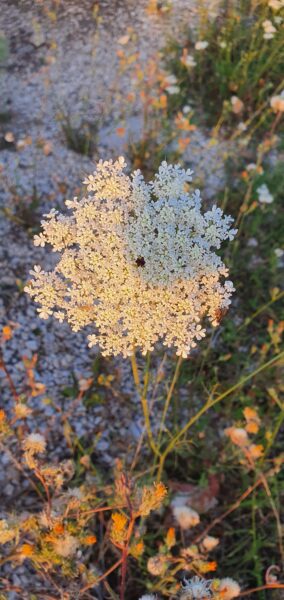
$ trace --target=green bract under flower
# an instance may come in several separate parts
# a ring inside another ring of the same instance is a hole
[[[138,170],[129,177],[124,173],[125,161],[121,156],[117,161],[98,162],[96,171],[84,181],[89,195],[79,200],[67,201],[66,205],[72,212],[70,216],[63,216],[53,209],[42,223],[42,233],[35,237],[35,244],[43,246],[49,242],[55,251],[61,252],[61,258],[52,272],[44,272],[37,265],[31,273],[34,278],[25,289],[41,306],[39,313],[43,319],[53,315],[61,321],[67,320],[75,332],[87,325],[94,325],[95,332],[89,336],[89,346],[99,344],[104,355],[131,355],[135,346],[143,352],[152,351],[158,340],[162,340],[165,346],[174,347],[178,355],[187,356],[191,349],[205,334],[203,319],[207,316],[214,325],[218,324],[220,311],[227,310],[234,287],[231,281],[225,281],[228,271],[215,251],[220,248],[221,241],[234,238],[236,230],[231,229],[232,217],[224,216],[221,209],[214,206],[208,212],[201,214],[201,199],[199,189],[189,193],[188,186],[192,179],[192,172],[163,162],[153,181],[147,184]]]

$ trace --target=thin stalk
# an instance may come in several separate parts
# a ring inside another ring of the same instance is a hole
[[[264,311],[275,302],[276,302],[284,296],[284,290],[277,295],[277,296],[266,303],[253,313],[252,316],[247,318],[237,329],[237,331],[241,331],[242,329],[246,327],[260,314]]]
[[[147,399],[147,393],[149,378],[150,357],[150,353],[147,353],[145,381],[143,389],[141,391],[140,380],[138,370],[137,362],[135,353],[133,352],[131,359],[131,363],[133,376],[135,384],[139,393],[144,417],[145,426],[148,438],[149,444],[155,456],[159,456],[160,454],[153,437],[150,420],[148,404]]]
[[[160,481],[162,474],[165,460],[168,455],[175,447],[177,443],[180,439],[201,416],[211,408],[217,404],[232,393],[244,385],[248,381],[261,372],[267,368],[271,366],[284,357],[284,351],[275,356],[270,360],[263,364],[248,375],[242,378],[235,384],[226,391],[221,394],[211,401],[207,401],[203,407],[189,420],[186,424],[172,439],[160,457],[159,469],[158,470],[157,481]]]
[[[133,351],[133,353],[131,356],[131,362],[133,378],[137,389],[140,394],[140,381],[137,363],[136,358],[135,351]]]
[[[276,583],[272,584],[269,584],[265,585],[250,589],[240,593],[239,596],[239,597],[243,597],[263,590],[274,589],[284,589],[284,584]]]
[[[1,368],[4,372],[8,381],[11,392],[13,396],[15,402],[18,403],[19,401],[19,396],[18,394],[12,378],[7,368],[2,355],[2,351],[0,357],[0,370]]]
[[[129,550],[129,545],[134,526],[135,522],[135,515],[132,515],[128,528],[127,534],[127,538],[122,552],[121,575],[120,600],[124,600],[125,598],[126,577],[127,569],[127,561]]]
[[[262,583],[260,562],[258,553],[257,542],[256,514],[257,507],[256,498],[256,490],[254,489],[252,496],[251,521],[252,519],[252,544],[253,550],[254,570],[256,577],[257,584],[260,586]],[[260,598],[263,600],[263,593],[261,593]]]
[[[237,509],[246,498],[258,487],[262,484],[262,480],[260,477],[253,485],[249,486],[246,491],[242,494],[236,502],[221,515],[217,517],[203,530],[201,534],[200,534],[193,540],[193,544],[196,544],[203,538],[218,524],[224,520],[228,516]]]
[[[99,583],[99,582],[104,580],[107,576],[119,567],[122,563],[122,558],[120,558],[117,562],[110,567],[107,571],[90,583],[89,583],[79,591],[79,596],[81,596],[89,589],[93,587]]]
[[[149,403],[149,410],[152,411],[155,402],[156,396],[157,391],[160,380],[160,373],[163,366],[167,357],[167,353],[165,352],[161,362],[157,370],[155,380],[151,397]],[[133,472],[137,462],[140,451],[141,450],[144,438],[145,430],[143,430],[139,439],[133,460],[131,465],[130,472]],[[144,386],[149,379],[148,375],[145,374]]]
[[[158,448],[160,448],[161,440],[162,433],[170,403],[173,393],[176,384],[179,376],[183,358],[179,355],[176,365],[174,374],[169,388],[164,406],[163,412],[161,420],[158,438]]]
[[[273,445],[276,438],[284,420],[284,407],[283,407],[277,419],[275,427],[273,431],[266,447],[262,456],[260,460],[260,465],[262,465],[265,459]]]

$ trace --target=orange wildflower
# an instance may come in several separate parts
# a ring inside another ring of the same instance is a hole
[[[249,421],[246,426],[245,428],[248,433],[255,434],[259,431],[259,427],[257,423],[254,421]]]
[[[21,556],[25,557],[29,557],[33,555],[34,551],[33,546],[29,544],[23,544],[20,549]]]
[[[2,331],[3,339],[6,341],[10,340],[12,337],[12,330],[10,326],[3,326]]]
[[[260,424],[260,419],[258,415],[256,410],[250,407],[246,407],[243,411],[244,416],[247,422],[247,424],[245,428],[248,433],[253,433],[253,434],[258,432]]]
[[[124,515],[120,513],[113,513],[112,516],[113,524],[113,528],[118,531],[119,531],[123,530],[126,525],[127,521],[127,517]]]
[[[176,543],[176,538],[175,529],[176,528],[172,527],[168,529],[166,537],[166,544],[169,549],[171,549]]]
[[[133,102],[135,99],[135,94],[132,92],[131,92],[127,94],[126,98],[128,102]]]
[[[64,527],[62,523],[59,523],[55,524],[55,525],[53,529],[54,533],[58,535],[62,534],[64,531]]]
[[[204,573],[215,571],[217,568],[217,562],[215,561],[208,562],[200,560],[196,560],[198,561],[194,561],[194,567],[202,574],[206,574]]]
[[[249,456],[254,460],[256,460],[262,456],[264,451],[264,449],[262,445],[261,444],[255,445],[257,444],[253,444],[249,446],[248,451]]]
[[[157,500],[159,501],[163,501],[163,500],[167,494],[167,491],[165,486],[161,481],[160,483],[154,484],[155,492],[154,491]]]
[[[253,419],[258,418],[257,411],[254,409],[250,407],[245,407],[245,409],[243,411],[244,417],[245,415],[246,420],[250,420]]]
[[[96,543],[97,541],[97,537],[94,535],[89,535],[91,536],[87,536],[82,540],[85,545],[92,545]]]
[[[134,558],[138,558],[139,557],[143,554],[144,550],[144,543],[142,540],[131,546],[130,552]]]
[[[184,116],[180,111],[175,118],[175,123],[178,129],[182,130],[183,131],[192,131],[196,130],[196,126],[191,124],[189,121],[189,119],[185,117]]]
[[[124,542],[127,536],[127,531],[126,527],[127,523],[128,520],[126,516],[120,513],[113,513],[112,516],[112,524],[111,528],[110,537],[113,543],[120,544]]]
[[[214,571],[218,568],[216,567],[218,566],[216,561],[212,561],[207,563],[207,571],[210,572]]]
[[[180,150],[183,151],[186,149],[189,144],[191,140],[189,137],[185,137],[187,138],[180,138],[178,141],[178,145]]]
[[[119,137],[123,137],[124,136],[126,131],[124,127],[120,127],[116,129],[116,133]]]

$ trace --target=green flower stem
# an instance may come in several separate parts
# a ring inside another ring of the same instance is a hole
[[[160,426],[158,438],[158,448],[160,448],[161,440],[162,433],[170,403],[173,393],[176,384],[179,376],[181,367],[183,360],[184,359],[180,356],[179,355],[176,365],[174,374],[169,388],[164,406],[163,412],[160,424]]]
[[[141,390],[140,380],[138,370],[137,362],[135,352],[132,353],[131,359],[131,363],[133,376],[135,384],[137,388],[139,394],[143,412],[145,425],[146,430],[150,447],[152,449],[154,456],[160,456],[159,450],[154,440],[152,432],[149,413],[149,409],[147,399],[147,393],[149,381],[150,355],[149,351],[147,354],[146,365],[143,390]]]
[[[177,434],[173,437],[164,451],[160,456],[157,478],[158,483],[161,479],[165,461],[169,453],[175,448],[177,443],[183,436],[200,417],[211,408],[242,386],[256,375],[274,364],[282,358],[284,358],[284,351],[275,356],[270,360],[263,364],[248,375],[240,379],[237,383],[211,401],[207,401],[203,407],[195,414]]]
[[[256,311],[252,314],[252,316],[247,318],[242,325],[240,325],[237,329],[237,331],[239,331],[246,327],[260,314],[270,306],[274,303],[276,302],[284,296],[284,291],[282,291],[274,298],[273,298],[262,306]]]

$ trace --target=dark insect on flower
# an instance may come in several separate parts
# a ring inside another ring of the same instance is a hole
[[[226,308],[220,308],[216,310],[214,316],[215,316],[215,320],[219,322],[220,323],[228,311],[228,309]]]
[[[144,257],[140,256],[136,259],[136,265],[140,267],[144,267],[145,265],[145,261]]]

